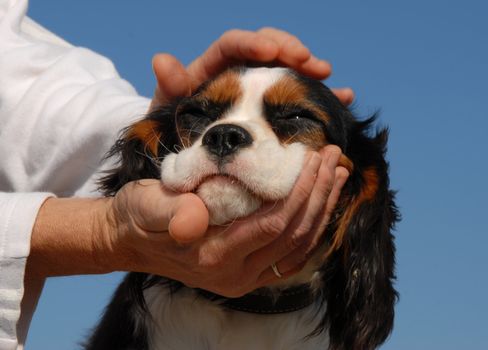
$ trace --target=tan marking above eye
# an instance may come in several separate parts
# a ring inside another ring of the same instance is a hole
[[[266,91],[263,97],[265,102],[274,105],[281,105],[291,103],[302,103],[307,100],[307,88],[291,76],[289,75],[285,75],[280,79]]]
[[[290,74],[284,76],[280,79],[265,92],[263,98],[264,102],[271,105],[282,105],[293,104],[298,105],[314,113],[319,118],[325,121],[329,120],[329,116],[316,105],[308,99],[308,88],[302,83],[296,79]]]
[[[230,70],[222,74],[216,79],[210,82],[208,86],[200,93],[200,97],[217,103],[227,103],[236,104],[242,96],[241,86],[239,80],[239,72]]]
[[[139,121],[131,126],[127,133],[127,140],[137,139],[141,141],[144,145],[145,149],[150,150],[153,155],[157,156],[158,152],[158,147],[161,134],[157,130],[158,122],[154,120],[147,119]]]

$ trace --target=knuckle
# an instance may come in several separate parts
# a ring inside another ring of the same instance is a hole
[[[300,235],[296,233],[287,238],[286,241],[286,246],[290,251],[294,250],[298,248],[303,244],[304,240],[303,235]]]
[[[205,271],[209,272],[216,271],[220,271],[224,264],[225,260],[223,254],[215,253],[217,252],[211,252],[213,253],[202,254],[200,255],[198,265]]]
[[[328,181],[324,189],[324,196],[325,198],[329,197],[333,189],[333,183],[332,181]]]
[[[298,37],[292,34],[288,33],[287,34],[288,38],[287,39],[288,44],[291,45],[295,46],[297,45],[301,45],[302,43]]]
[[[242,32],[242,30],[238,29],[230,29],[232,30],[228,30],[223,33],[220,38],[223,39],[228,39],[241,34]]]
[[[310,258],[312,254],[311,253],[312,250],[309,249],[304,247],[304,248],[300,250],[299,255],[298,253],[295,260],[295,264],[298,266],[300,266],[306,264]]]
[[[304,221],[306,222],[302,222],[300,226],[296,229],[294,235],[297,236],[297,239],[300,239],[302,244],[306,241],[312,229],[313,225],[313,223],[308,221]]]
[[[313,255],[314,255],[315,251],[316,244],[312,242],[308,243],[305,243],[295,250],[293,254],[293,261],[290,261],[291,265],[296,267],[299,266],[304,266],[310,259]]]
[[[293,234],[288,237],[286,241],[286,244],[289,249],[294,250],[300,247],[305,243],[306,243],[311,226],[307,224],[305,225],[300,225],[293,233]]]
[[[270,26],[265,26],[261,28],[258,31],[258,33],[268,33],[275,32],[276,30],[276,29]]]
[[[274,240],[286,229],[287,223],[285,219],[282,215],[273,215],[263,219],[258,222],[258,229],[260,234],[267,240],[271,239]]]
[[[319,173],[318,181],[319,187],[318,187],[320,192],[327,196],[331,193],[334,186],[335,178],[334,170],[328,167],[322,167]]]

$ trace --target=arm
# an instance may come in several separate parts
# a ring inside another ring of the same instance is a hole
[[[26,17],[27,1],[21,0],[0,1],[0,209],[0,349],[15,349],[19,338],[21,343],[45,278],[31,275],[28,268],[24,285],[24,272],[30,248],[31,233],[39,209],[48,196],[93,195],[95,174],[100,170],[100,160],[115,140],[120,129],[147,111],[150,100],[139,96],[129,83],[120,78],[109,60],[89,50],[72,46],[32,21]],[[21,300],[23,296],[23,318],[18,322]]]

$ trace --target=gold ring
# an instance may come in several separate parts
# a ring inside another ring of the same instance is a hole
[[[270,266],[272,269],[274,273],[278,278],[282,278],[283,276],[278,269],[276,265],[276,263],[271,264]]]

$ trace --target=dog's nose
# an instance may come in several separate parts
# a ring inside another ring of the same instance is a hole
[[[213,127],[208,130],[203,137],[202,144],[207,147],[209,152],[221,158],[234,153],[241,148],[251,145],[253,140],[249,132],[243,128],[239,126],[231,124],[221,124]]]

